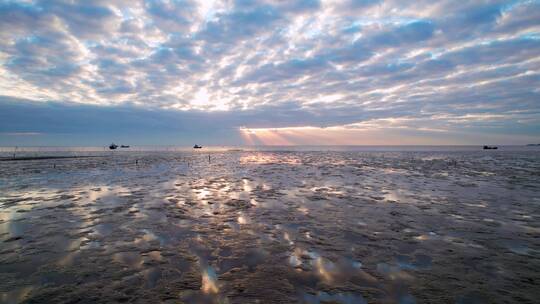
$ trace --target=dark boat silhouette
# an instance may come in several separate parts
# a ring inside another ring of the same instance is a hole
[[[482,148],[485,150],[494,150],[499,148],[496,146],[488,146],[486,145]]]
[[[121,145],[120,148],[130,148],[130,146],[128,145]]]
[[[193,148],[196,149],[202,149],[202,146],[196,145],[194,145]]]
[[[118,148],[118,145],[117,145],[113,143],[109,146],[109,149],[113,150]]]

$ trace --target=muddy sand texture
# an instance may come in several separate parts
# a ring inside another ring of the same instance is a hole
[[[211,164],[206,155],[193,153],[160,153],[53,160],[40,160],[0,163],[0,303],[402,303],[537,303],[540,298],[540,159],[537,153],[425,152],[358,153],[336,152],[227,152],[213,154]]]

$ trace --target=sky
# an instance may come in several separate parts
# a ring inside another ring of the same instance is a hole
[[[112,142],[139,145],[398,145],[515,144],[540,143],[540,1],[370,0],[290,0],[161,0],[98,0],[94,1],[0,0],[0,146],[103,146]]]

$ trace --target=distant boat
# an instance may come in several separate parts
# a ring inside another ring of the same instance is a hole
[[[122,145],[119,147],[124,148],[130,148],[130,146],[128,145]]]
[[[527,144],[527,146],[540,146],[540,144]]]
[[[194,145],[193,148],[196,149],[202,149],[203,147],[198,145]]]
[[[488,146],[486,145],[482,148],[485,150],[494,150],[499,148],[496,146]]]
[[[117,145],[113,143],[109,146],[109,149],[113,150],[118,148],[118,145]]]

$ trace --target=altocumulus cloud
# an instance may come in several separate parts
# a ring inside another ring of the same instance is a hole
[[[220,0],[213,1],[175,0],[164,1],[114,0],[81,1],[0,0],[0,144],[98,144],[113,136],[131,140],[137,134],[149,135],[146,143],[181,144],[196,139],[215,144],[243,144],[242,130],[269,130],[284,140],[275,142],[261,140],[255,143],[345,144],[380,143],[476,143],[480,140],[508,143],[523,143],[540,140],[540,1],[444,1],[353,0],[331,1],[305,0],[292,1]],[[332,136],[318,137],[313,134],[326,132]]]

